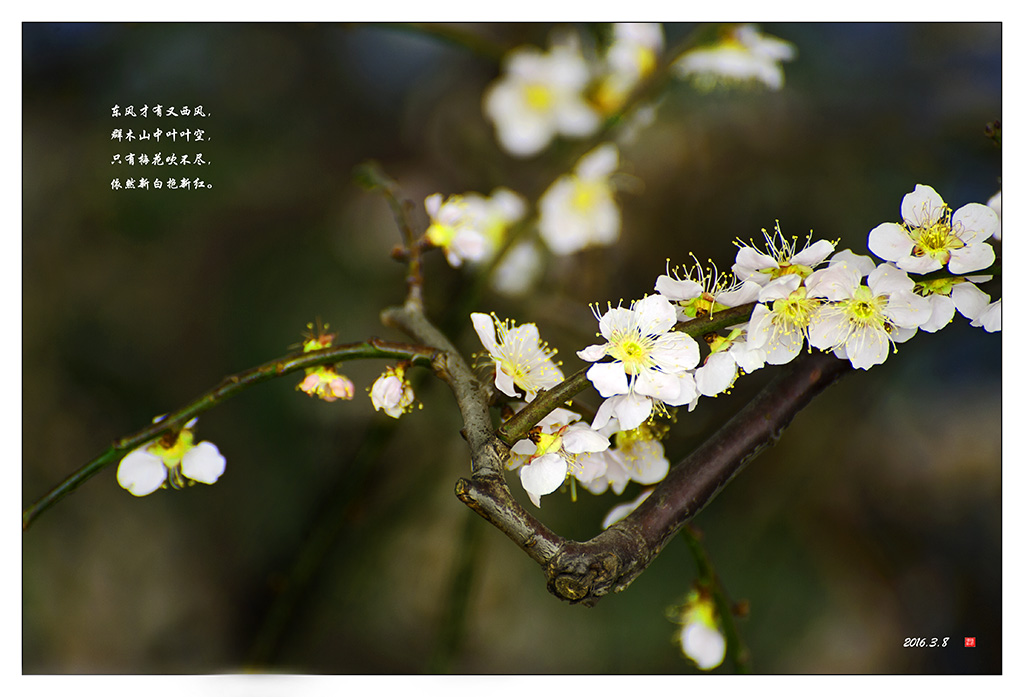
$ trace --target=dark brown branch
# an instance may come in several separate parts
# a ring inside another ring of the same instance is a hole
[[[511,538],[544,569],[550,593],[570,602],[592,605],[609,592],[624,590],[653,560],[686,522],[695,516],[755,455],[776,442],[797,412],[834,381],[851,370],[850,363],[826,354],[814,353],[801,356],[696,451],[672,468],[658,488],[636,511],[586,543],[562,539],[538,522],[513,499],[500,475],[459,480],[455,491],[461,500]],[[495,437],[486,445],[487,457],[503,464],[508,456],[507,447]]]

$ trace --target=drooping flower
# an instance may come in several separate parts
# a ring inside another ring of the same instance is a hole
[[[681,625],[677,638],[684,655],[696,664],[699,669],[705,671],[712,670],[723,662],[726,650],[726,642],[722,632],[713,600],[707,592],[701,589],[693,589],[682,606],[669,608],[669,618]]]
[[[545,191],[538,204],[539,212],[538,230],[545,243],[555,255],[568,255],[593,245],[607,245],[615,242],[619,237],[621,226],[621,215],[610,179],[618,166],[618,150],[613,143],[605,143],[582,157],[572,173],[561,176]]]
[[[580,50],[576,36],[556,40],[547,54],[532,46],[519,47],[509,52],[505,58],[503,76],[488,88],[484,96],[483,106],[485,114],[495,125],[499,142],[506,151],[517,157],[526,157],[537,154],[547,146],[555,136],[584,137],[594,133],[600,124],[600,116],[584,98],[584,92],[591,78],[591,72]]]
[[[995,261],[993,248],[985,241],[1000,228],[1000,219],[994,210],[982,204],[970,202],[953,213],[933,187],[917,184],[914,191],[904,196],[901,207],[903,223],[884,223],[876,227],[869,233],[868,246],[872,253],[910,273],[924,274],[946,267],[953,274],[964,274],[987,268]]]
[[[811,234],[807,236],[803,247],[797,252],[797,237],[786,238],[782,234],[777,220],[772,234],[762,229],[766,244],[766,251],[761,251],[752,241],[748,244],[737,239],[736,243],[739,248],[732,270],[736,277],[742,281],[752,281],[763,287],[771,281],[782,276],[792,274],[805,278],[835,250],[835,243],[825,240],[820,240],[811,244]]]
[[[336,366],[312,366],[304,369],[305,377],[295,388],[311,396],[316,397],[328,402],[332,402],[339,399],[350,400],[354,397],[354,386],[351,380],[337,371]],[[328,325],[320,326],[314,334],[312,324],[308,324],[309,332],[304,334],[303,352],[306,353],[331,347],[335,334],[327,333]]]
[[[412,410],[415,397],[413,390],[404,373],[403,365],[388,367],[384,373],[375,381],[370,391],[370,397],[375,411],[383,410],[389,416],[396,419]]]
[[[500,321],[496,316],[472,312],[471,319],[475,330],[495,366],[495,385],[504,394],[514,398],[522,396],[516,391],[516,385],[525,391],[525,399],[530,402],[539,390],[552,388],[564,380],[564,374],[552,359],[558,351],[548,349],[546,343],[541,341],[537,327],[532,323],[516,326],[514,320]]]
[[[594,363],[586,375],[604,399],[594,420],[594,427],[600,429],[614,416],[625,430],[636,428],[650,416],[656,405],[666,404],[676,406],[690,402],[696,395],[696,388],[689,370],[696,366],[699,359],[699,347],[689,335],[671,330],[676,322],[676,311],[663,295],[654,295],[631,303],[630,309],[609,307],[607,312],[598,316],[601,336],[606,339],[606,344],[590,346],[576,353],[579,357]],[[611,362],[596,362],[607,356],[613,358]]]
[[[132,494],[141,497],[168,486],[179,489],[197,482],[213,485],[225,471],[226,459],[221,455],[217,446],[207,440],[195,444],[192,429],[198,419],[193,418],[180,431],[167,433],[146,445],[132,451],[121,460],[117,473],[118,483]],[[157,422],[164,417],[159,417],[153,421]]]
[[[809,344],[823,350],[833,350],[840,358],[848,358],[855,368],[866,369],[886,361],[890,345],[909,339],[919,326],[930,319],[931,307],[925,299],[912,293],[914,284],[905,272],[889,264],[880,265],[868,274],[866,286],[861,283],[862,276],[853,264],[840,263],[816,272],[807,282],[810,297],[823,297],[830,301],[821,306],[809,330]]]
[[[751,25],[742,25],[728,30],[721,40],[709,46],[694,49],[683,54],[672,66],[679,76],[691,79],[698,88],[710,89],[720,85],[731,85],[758,82],[774,90],[782,88],[784,77],[780,62],[795,59],[796,51],[792,44],[764,34]]]

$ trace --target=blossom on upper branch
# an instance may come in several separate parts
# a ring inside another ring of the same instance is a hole
[[[683,278],[679,277],[679,267],[673,270],[673,275],[664,274],[659,276],[656,282],[655,291],[677,304],[677,317],[679,321],[686,322],[695,318],[713,315],[715,311],[751,302],[756,299],[759,289],[755,283],[748,282],[736,283],[726,274],[719,275],[717,268],[712,264],[706,273],[703,267],[698,262],[692,269],[682,266]]]
[[[780,62],[795,59],[796,51],[792,44],[764,34],[751,25],[742,25],[729,30],[722,39],[713,45],[694,49],[683,54],[672,66],[679,76],[691,78],[699,88],[709,89],[721,84],[729,85],[737,83],[759,82],[774,90],[782,87],[784,78]]]
[[[595,132],[600,124],[600,116],[584,99],[584,92],[591,78],[591,71],[582,55],[575,35],[554,42],[548,53],[531,46],[520,47],[508,52],[504,64],[504,75],[487,89],[483,103],[484,112],[495,125],[499,142],[506,151],[517,157],[527,157],[538,153],[546,147],[556,135],[584,137]]]
[[[621,213],[614,199],[614,189],[610,180],[618,165],[618,150],[613,143],[605,143],[582,157],[577,163],[572,174],[561,175],[545,192],[538,203],[539,213],[538,230],[545,243],[557,255],[568,255],[592,245],[609,245],[618,239],[621,226]]]
[[[763,287],[771,281],[785,275],[794,274],[804,279],[834,251],[835,243],[823,239],[811,244],[811,235],[807,236],[804,246],[797,252],[797,237],[786,238],[782,234],[777,220],[772,234],[762,229],[766,244],[766,252],[755,247],[752,241],[749,245],[739,240],[735,241],[739,249],[732,270],[736,277],[742,281],[751,281]]]
[[[503,393],[511,397],[521,397],[514,387],[519,387],[525,391],[527,401],[533,400],[539,390],[552,388],[564,380],[564,375],[552,359],[558,351],[548,349],[546,343],[541,341],[537,327],[532,323],[516,326],[514,320],[500,321],[495,316],[482,313],[471,313],[471,319],[475,330],[495,366],[495,385]]]
[[[963,274],[987,268],[995,261],[993,248],[985,241],[1000,229],[1000,219],[994,210],[980,203],[968,203],[953,213],[933,187],[917,184],[914,191],[904,196],[901,207],[903,223],[883,223],[869,232],[868,247],[876,256],[895,263],[897,267],[911,273],[925,274],[947,266],[952,274]]]
[[[587,372],[587,376],[604,399],[593,422],[594,427],[599,429],[615,416],[624,430],[636,428],[650,416],[656,405],[666,404],[676,406],[690,402],[696,395],[696,388],[689,370],[696,366],[699,359],[699,347],[689,335],[671,330],[676,322],[676,311],[663,295],[654,295],[631,303],[630,308],[610,308],[603,314],[595,313],[599,320],[600,333],[606,340],[606,344],[590,346],[576,353],[581,359],[595,363]],[[607,356],[612,357],[612,362],[596,363]]]
[[[132,451],[121,460],[117,473],[118,483],[135,496],[144,496],[166,486],[176,489],[198,482],[209,484],[215,483],[225,470],[226,461],[214,444],[208,441],[195,444],[192,428],[198,420],[193,418],[178,432],[170,432],[144,446]],[[160,416],[154,423],[164,418]]]

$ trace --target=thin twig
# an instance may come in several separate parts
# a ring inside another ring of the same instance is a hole
[[[183,407],[169,414],[159,421],[117,441],[23,511],[23,530],[28,528],[36,518],[96,474],[132,450],[158,437],[164,433],[181,427],[193,418],[244,390],[257,384],[310,367],[337,363],[348,360],[365,359],[400,359],[422,367],[432,367],[437,350],[428,346],[383,341],[375,338],[365,342],[340,345],[314,351],[293,353],[225,378],[215,387],[201,395]]]

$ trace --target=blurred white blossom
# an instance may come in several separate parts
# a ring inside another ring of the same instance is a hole
[[[593,75],[579,48],[577,38],[570,35],[556,40],[547,53],[529,45],[514,49],[506,55],[503,76],[490,86],[484,95],[483,106],[485,114],[495,125],[499,142],[506,151],[515,156],[525,157],[537,154],[547,146],[555,136],[585,137],[595,132],[600,124],[600,115],[583,97]]]
[[[781,88],[784,82],[784,76],[780,62],[794,60],[797,51],[792,44],[764,34],[752,25],[743,25],[730,29],[717,43],[685,52],[672,66],[680,77],[692,79],[697,86],[704,89],[710,89],[720,84],[727,85],[742,83],[758,82],[774,90]]]
[[[541,237],[555,255],[569,255],[592,245],[608,245],[618,240],[621,226],[621,213],[615,200],[611,177],[618,166],[618,149],[614,144],[605,143],[581,158],[572,173],[561,176],[545,191],[538,204],[540,216],[538,227]]]

